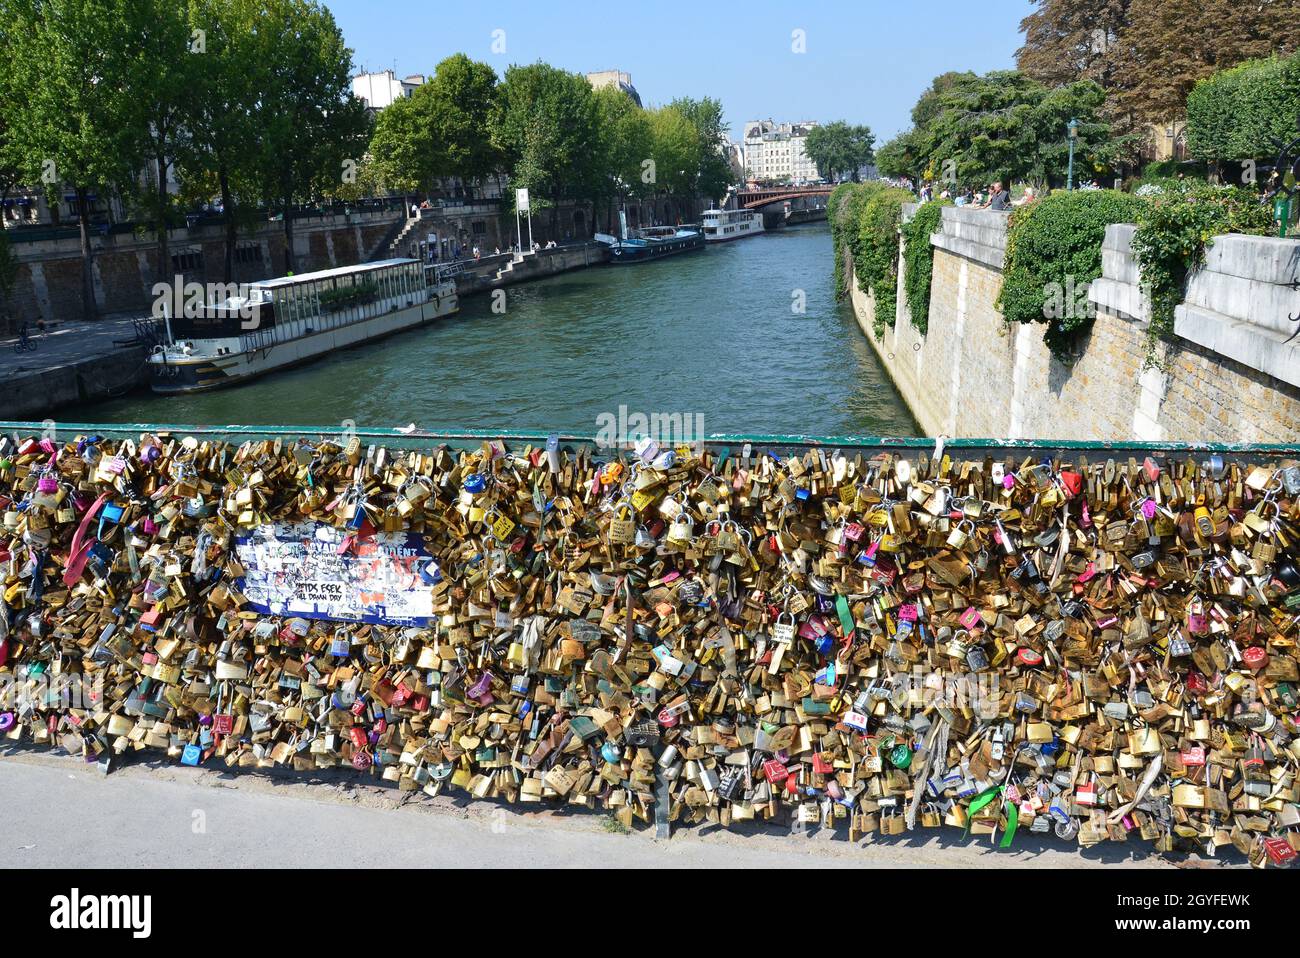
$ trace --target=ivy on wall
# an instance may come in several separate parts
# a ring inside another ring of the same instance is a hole
[[[899,251],[899,231],[902,204],[916,199],[910,192],[879,181],[870,181],[860,184],[843,184],[832,193],[828,209],[836,260],[836,288],[842,296],[847,290],[844,268],[846,255],[861,289],[873,293],[875,298],[873,329],[878,338],[894,318],[897,295],[897,267]]]
[[[1088,299],[1088,286],[1102,274],[1101,251],[1107,225],[1133,222],[1143,204],[1139,198],[1112,190],[1058,192],[1014,211],[1010,218],[1003,275],[1003,284],[997,304],[1007,323],[1045,323],[1044,340],[1052,354],[1061,361],[1068,360],[1080,337],[1090,329],[1096,313]]]
[[[1272,225],[1272,208],[1261,203],[1256,194],[1236,187],[1214,186],[1195,181],[1176,181],[1145,197],[1137,217],[1137,228],[1132,244],[1132,252],[1139,265],[1142,287],[1150,303],[1151,318],[1148,334],[1147,365],[1155,365],[1155,346],[1158,341],[1173,334],[1176,307],[1183,301],[1188,275],[1204,261],[1205,252],[1215,236],[1231,233],[1267,235]]]
[[[929,237],[941,228],[943,206],[952,205],[950,200],[940,199],[921,204],[912,219],[902,226],[904,269],[904,289],[912,325],[924,335],[928,329],[928,318],[933,271],[934,253]]]

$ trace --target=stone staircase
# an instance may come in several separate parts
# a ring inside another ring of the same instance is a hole
[[[389,235],[379,243],[374,252],[369,258],[370,262],[407,255],[401,252],[411,233],[420,223],[419,216],[412,217],[408,215],[405,219],[395,222]]]

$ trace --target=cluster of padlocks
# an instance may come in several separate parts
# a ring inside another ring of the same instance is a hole
[[[1233,844],[1256,865],[1289,863],[1299,847],[1296,641],[1300,578],[1295,562],[1300,470],[1287,464],[1182,458],[965,461],[944,452],[870,456],[827,449],[661,448],[651,440],[602,460],[589,447],[529,446],[400,450],[335,439],[226,443],[167,436],[0,439],[1,733],[7,740],[61,747],[95,762],[151,748],[189,765],[353,767],[412,790],[463,789],[484,800],[569,803],[607,810],[625,823],[768,821],[846,827],[852,837],[948,826],[1009,845],[1018,832],[1049,833],[1084,844],[1142,838],[1157,850]]]

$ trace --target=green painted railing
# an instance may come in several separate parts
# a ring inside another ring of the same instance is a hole
[[[1094,453],[1112,457],[1147,455],[1169,459],[1216,455],[1235,461],[1256,461],[1300,458],[1300,441],[1290,444],[1205,443],[1084,440],[1024,440],[979,438],[943,439],[945,451],[972,458],[978,453],[1010,453],[1068,458]],[[331,426],[192,425],[159,423],[79,423],[15,421],[0,420],[0,432],[18,435],[41,434],[48,426],[59,439],[80,435],[137,436],[142,433],[164,433],[230,441],[262,439],[339,436],[343,428]],[[753,456],[819,447],[866,454],[922,451],[934,453],[938,439],[921,437],[783,435],[767,434],[738,435],[716,434],[703,439],[704,446],[720,453],[739,455],[747,443]],[[473,447],[484,441],[498,439],[508,443],[543,445],[550,434],[537,431],[464,430],[441,431],[403,430],[395,428],[357,427],[349,431],[363,441],[413,448],[427,448],[444,444],[453,447]],[[596,446],[595,436],[558,434],[561,445],[571,447]]]

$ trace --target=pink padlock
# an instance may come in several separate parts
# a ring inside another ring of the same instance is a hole
[[[39,492],[45,494],[50,494],[57,493],[59,487],[57,478],[50,475],[43,475],[38,480],[37,487]]]

